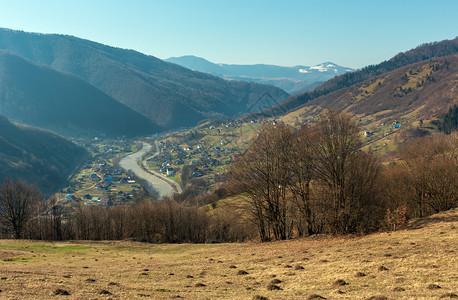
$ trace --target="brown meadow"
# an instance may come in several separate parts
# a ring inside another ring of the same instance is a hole
[[[374,299],[453,298],[458,292],[458,259],[458,208],[426,218],[411,221],[407,229],[401,231],[376,233],[366,236],[344,236],[336,237],[321,235],[306,238],[266,243],[198,244],[149,244],[126,241],[116,242],[46,242],[7,240],[0,241],[0,299],[47,299],[56,298],[79,299],[131,299],[140,298],[165,299],[176,298],[199,299],[316,299],[320,296],[329,299]]]

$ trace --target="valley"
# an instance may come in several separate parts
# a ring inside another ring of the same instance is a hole
[[[26,1],[3,1],[0,16],[0,299],[208,299],[297,300],[344,299],[379,300],[404,299],[458,299],[458,24],[456,0],[435,1],[424,5],[415,1],[263,1],[200,1],[74,2]]]

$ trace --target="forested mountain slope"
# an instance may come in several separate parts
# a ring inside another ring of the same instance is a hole
[[[46,196],[53,192],[63,184],[76,166],[87,153],[83,148],[53,133],[36,128],[14,124],[10,122],[4,117],[0,115],[0,182],[6,177],[14,179],[22,179],[31,184],[36,184]]]
[[[113,136],[132,136],[156,133],[160,128],[149,119],[117,101],[75,76],[67,73],[59,72],[46,66],[36,65],[16,55],[0,50],[0,113],[11,120],[51,130],[66,136],[88,136],[102,134]]]
[[[205,118],[232,116],[245,113],[253,103],[266,92],[272,95],[278,102],[286,98],[288,94],[282,90],[271,86],[246,82],[230,81],[214,76],[190,70],[135,51],[116,48],[70,36],[51,34],[40,34],[4,29],[0,29],[0,49],[11,51],[36,63],[48,65],[57,70],[71,73],[79,77],[120,102],[128,106],[162,126],[169,128],[194,125],[199,121]]]

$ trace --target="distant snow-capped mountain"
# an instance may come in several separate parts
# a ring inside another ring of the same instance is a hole
[[[294,94],[312,89],[321,83],[337,75],[343,74],[354,70],[350,68],[339,66],[331,62],[327,62],[314,66],[299,66],[289,67],[263,64],[249,65],[217,64],[196,56],[184,56],[180,57],[172,57],[165,60],[197,71],[208,73],[225,78],[225,79],[251,81],[259,83],[271,84],[280,88],[291,94]]]

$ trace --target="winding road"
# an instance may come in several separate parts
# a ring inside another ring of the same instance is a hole
[[[153,189],[157,191],[160,199],[166,196],[172,196],[175,192],[181,193],[182,191],[181,186],[174,181],[164,176],[163,175],[148,168],[146,164],[146,160],[150,159],[155,156],[159,154],[159,149],[156,141],[155,143],[156,149],[155,155],[144,160],[142,163],[143,169],[137,162],[142,159],[142,156],[147,152],[151,151],[152,145],[151,145],[143,141],[143,145],[140,150],[121,159],[119,164],[126,171],[130,170],[137,176],[147,181]]]

